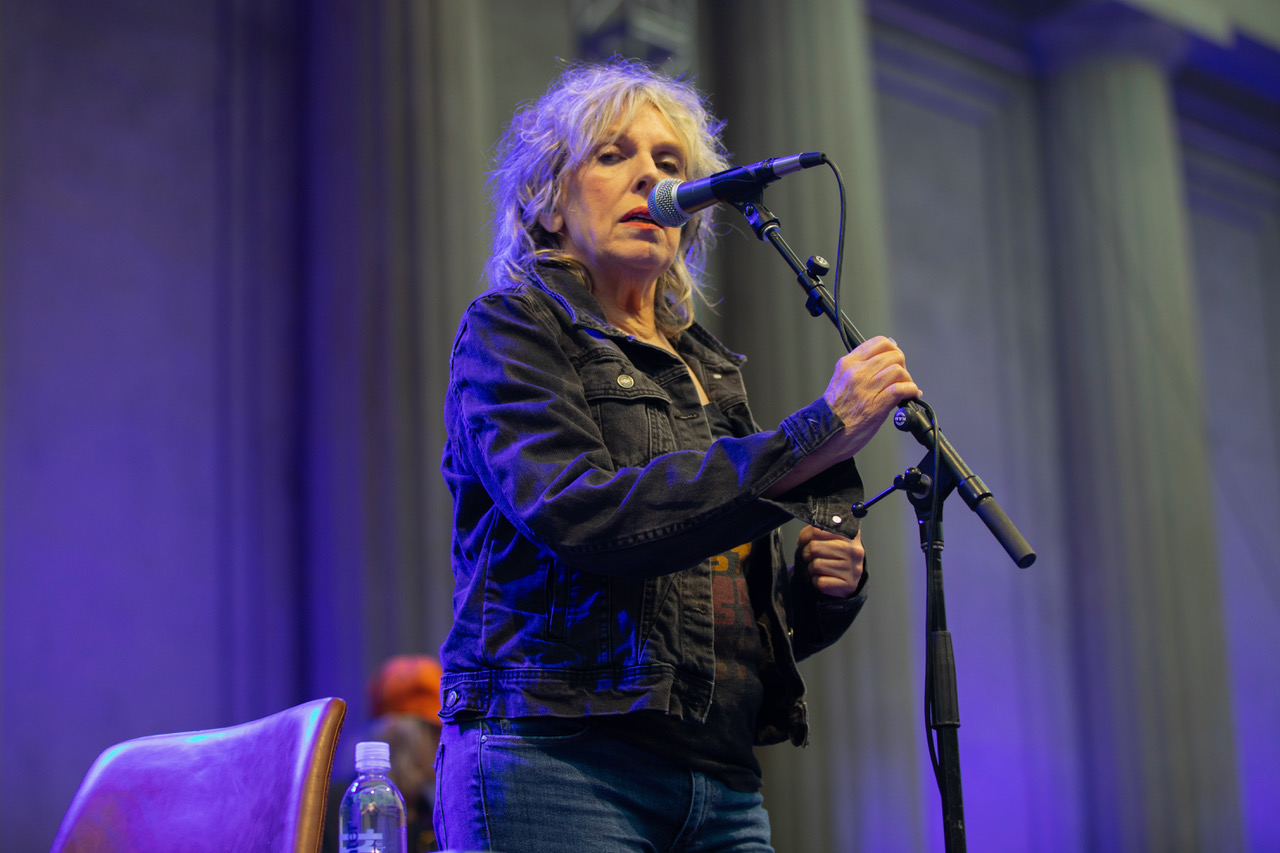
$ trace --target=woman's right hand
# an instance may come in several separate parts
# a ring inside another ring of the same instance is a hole
[[[905,356],[892,339],[879,336],[866,341],[838,361],[824,399],[844,425],[844,430],[833,436],[813,453],[801,460],[791,471],[763,493],[765,497],[777,497],[830,467],[851,457],[865,446],[880,427],[891,411],[910,399],[918,398],[920,393],[905,366]]]
[[[828,405],[844,424],[843,434],[825,444],[820,452],[825,456],[847,458],[863,448],[877,431],[891,412],[906,401],[920,396],[920,392],[905,365],[905,355],[891,338],[877,336],[867,340],[838,361],[831,380],[823,396]]]

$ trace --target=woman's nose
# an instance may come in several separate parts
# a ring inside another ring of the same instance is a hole
[[[636,187],[638,191],[647,193],[661,178],[661,173],[657,163],[652,157],[645,157],[641,159],[642,165],[636,179]]]

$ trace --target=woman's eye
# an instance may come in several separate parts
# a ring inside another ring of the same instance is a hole
[[[663,170],[671,174],[680,174],[682,170],[680,164],[674,161],[665,161],[659,165]]]
[[[619,162],[622,158],[618,152],[607,151],[599,153],[598,158],[599,162],[606,164],[613,164]]]

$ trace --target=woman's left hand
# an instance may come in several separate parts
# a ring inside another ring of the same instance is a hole
[[[862,577],[865,553],[860,537],[860,531],[853,539],[812,526],[807,526],[800,531],[797,541],[801,558],[807,566],[810,578],[816,589],[826,595],[839,598],[846,598],[854,594]]]

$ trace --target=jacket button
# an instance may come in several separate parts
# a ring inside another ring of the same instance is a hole
[[[446,708],[450,708],[458,702],[460,695],[457,690],[449,690],[445,699],[445,704]]]
[[[617,377],[617,384],[624,389],[628,389],[634,386],[635,382],[634,378],[630,375],[626,374],[622,374]]]

